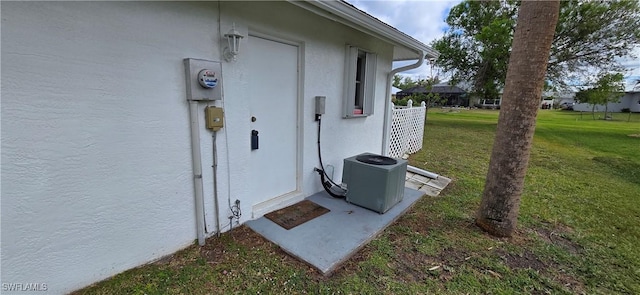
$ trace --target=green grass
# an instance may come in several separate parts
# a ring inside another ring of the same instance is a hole
[[[326,279],[243,226],[208,241],[205,247],[192,246],[162,261],[131,270],[78,292],[84,294],[407,294],[449,293],[456,294],[494,293],[498,294],[531,293],[569,294],[580,293],[640,293],[640,144],[640,114],[633,114],[630,121],[614,116],[614,121],[592,120],[590,115],[572,112],[540,111],[521,207],[517,233],[510,239],[490,237],[474,225],[473,218],[481,197],[497,120],[497,111],[470,111],[450,112],[434,108],[429,112],[425,132],[424,149],[410,157],[411,164],[452,178],[454,182],[437,198],[425,197],[410,211],[369,244],[332,276]]]

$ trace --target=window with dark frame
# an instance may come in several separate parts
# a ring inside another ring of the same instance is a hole
[[[344,106],[344,118],[353,118],[369,116],[373,114],[373,108],[375,88],[376,59],[377,57],[375,54],[359,48],[351,46],[347,46],[345,91]]]
[[[366,58],[366,53],[360,50],[358,50],[357,64],[356,69],[356,80],[355,78],[356,87],[354,108],[354,115],[359,111],[361,115],[363,110],[364,94],[364,86],[365,84],[363,80],[365,70]]]

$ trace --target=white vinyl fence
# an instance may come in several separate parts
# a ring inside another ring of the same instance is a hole
[[[422,148],[424,131],[426,106],[423,101],[419,107],[413,107],[410,99],[406,106],[393,106],[393,110],[389,154],[390,157],[399,158],[406,154],[411,154],[417,152]]]

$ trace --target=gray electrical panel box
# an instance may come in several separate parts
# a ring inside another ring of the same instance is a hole
[[[402,159],[393,159],[369,153],[365,153],[345,159],[344,163],[342,181],[347,190],[346,201],[353,204],[372,210],[379,213],[384,213],[403,200],[407,161]],[[365,158],[369,157],[374,161],[364,162],[358,159]]]
[[[315,99],[315,114],[317,115],[321,115],[325,114],[325,105],[326,97],[324,96],[316,96]]]
[[[216,100],[222,99],[222,83],[223,85],[222,67],[220,62],[199,59],[187,58],[184,61],[186,84],[187,100],[203,101]]]
[[[325,115],[325,105],[326,97],[324,96],[316,96],[315,99],[315,119],[317,122],[324,113]]]

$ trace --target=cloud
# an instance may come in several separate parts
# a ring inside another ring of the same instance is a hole
[[[441,37],[447,26],[443,19],[448,15],[449,9],[461,1],[409,1],[405,0],[385,1],[349,0],[350,3],[383,21],[427,44],[437,38]]]
[[[637,81],[640,81],[640,45],[633,50],[631,56],[629,56],[617,59],[617,61],[626,69],[625,76],[625,87],[627,91],[632,91],[636,85]]]
[[[428,45],[434,40],[441,37],[448,27],[445,20],[450,8],[461,2],[460,0],[438,1],[387,0],[383,1],[367,0],[346,0],[350,3],[388,24],[407,34]],[[430,67],[426,64],[419,68],[402,73],[413,78],[427,78],[430,74]],[[415,62],[406,62],[404,63],[395,63],[394,67],[410,64]]]

